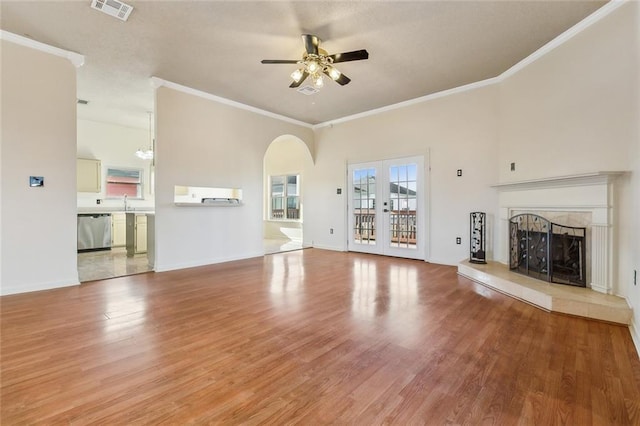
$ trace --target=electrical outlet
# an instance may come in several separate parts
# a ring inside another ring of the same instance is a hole
[[[462,169],[457,169],[457,176],[460,177],[462,176]]]
[[[515,162],[511,162],[510,165],[510,169],[511,171],[515,171],[516,165],[516,163]]]
[[[456,244],[460,245],[461,243],[461,237],[456,237]]]
[[[101,200],[100,199],[96,199],[96,204],[99,205],[101,204]]]
[[[342,188],[337,188],[336,193],[338,194],[336,195],[341,195],[342,193]]]
[[[330,228],[329,233],[332,234],[333,234],[333,230],[334,232],[333,228]]]

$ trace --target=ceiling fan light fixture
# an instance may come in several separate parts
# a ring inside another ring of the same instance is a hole
[[[348,84],[352,80],[333,67],[334,63],[338,63],[363,60],[368,59],[369,55],[365,49],[334,54],[330,55],[323,49],[319,47],[320,39],[316,36],[308,34],[303,34],[302,37],[305,49],[301,60],[281,59],[263,59],[260,63],[267,64],[297,64],[297,69],[290,74],[293,81],[289,86],[291,88],[298,88],[308,77],[314,87],[307,86],[316,91],[324,86],[324,75],[341,86]]]
[[[291,74],[291,78],[297,83],[299,82],[303,75],[303,70],[301,69],[297,69]]]
[[[330,77],[335,81],[339,79],[341,75],[341,72],[335,68],[333,67],[327,67],[329,68],[328,71]]]
[[[310,60],[306,62],[307,71],[311,74],[313,74],[317,72],[320,68],[320,66],[317,61],[313,60]]]

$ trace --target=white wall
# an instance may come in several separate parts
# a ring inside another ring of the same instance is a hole
[[[505,182],[606,170],[630,170],[630,143],[634,135],[634,125],[638,118],[638,110],[632,107],[637,95],[630,85],[637,83],[637,31],[631,11],[638,3],[632,2],[623,6],[504,81],[500,86],[500,181]],[[509,171],[510,162],[516,162],[516,172]]]
[[[128,127],[112,124],[79,119],[77,125],[77,158],[87,158],[101,160],[102,172],[102,193],[77,193],[77,206],[81,209],[87,208],[104,209],[123,208],[123,201],[119,199],[106,199],[105,182],[108,167],[115,167],[143,169],[143,180],[144,200],[129,200],[128,205],[135,208],[153,208],[154,204],[150,177],[152,161],[139,159],[134,153],[138,148],[147,149],[149,145],[149,130]],[[96,205],[96,199],[100,199],[102,204]]]
[[[264,238],[288,238],[299,242],[303,242],[303,232],[302,221],[269,220],[270,199],[269,194],[269,176],[300,175],[300,185],[299,189],[301,218],[304,219],[305,209],[305,186],[308,171],[313,167],[313,162],[307,146],[299,139],[290,135],[280,136],[270,144],[265,154],[264,161],[264,234]]]
[[[2,236],[0,294],[9,294],[78,284],[76,252],[76,70],[69,60],[2,40],[1,44],[2,52],[1,100],[2,106],[2,135],[1,182],[2,200],[0,225]],[[29,179],[31,175],[44,177],[44,187],[29,188]]]
[[[426,156],[426,184],[428,188],[427,208],[428,234],[427,260],[437,263],[454,264],[469,256],[469,213],[473,211],[487,211],[489,222],[493,221],[497,211],[497,193],[489,186],[497,182],[497,90],[495,86],[488,86],[355,120],[320,128],[316,132],[316,147],[315,166],[304,188],[314,196],[308,198],[304,227],[305,242],[313,242],[313,246],[346,250],[346,219],[347,181],[346,170],[348,162],[360,162],[419,155]],[[455,239],[462,236],[462,245],[456,245]],[[456,177],[457,168],[463,170],[462,177]],[[342,195],[336,195],[336,188],[343,188]],[[329,228],[334,228],[334,235],[329,234]]]
[[[158,271],[215,263],[233,259],[263,255],[263,158],[269,144],[280,135],[289,134],[300,138],[313,149],[313,134],[309,128],[299,126],[164,87],[156,89],[157,138],[156,145],[156,269]],[[173,185],[241,188],[243,192],[243,205],[239,207],[178,207],[173,204]]]

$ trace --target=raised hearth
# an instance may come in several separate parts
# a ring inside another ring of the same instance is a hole
[[[458,273],[472,280],[515,298],[521,300],[548,311],[561,313],[616,323],[629,325],[632,317],[632,310],[624,298],[592,291],[586,288],[568,286],[546,282],[510,271],[508,266],[497,262],[489,262],[485,264],[475,264],[468,261],[458,263]]]

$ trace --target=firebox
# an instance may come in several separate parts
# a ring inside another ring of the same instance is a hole
[[[566,226],[554,223],[540,216],[526,213],[513,216],[509,222],[510,269],[516,272],[549,282],[571,285],[586,288],[586,228]]]

